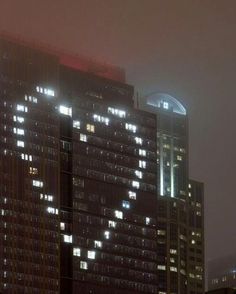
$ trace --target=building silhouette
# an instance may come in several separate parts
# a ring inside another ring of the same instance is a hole
[[[185,108],[171,95],[154,93],[143,99],[139,108],[134,106],[134,88],[125,83],[125,75],[121,69],[60,52],[42,45],[31,44],[5,35],[0,39],[0,191],[1,195],[0,202],[0,292],[5,293],[43,293],[47,294],[66,293],[126,293],[191,294],[204,293],[204,251],[203,184],[188,179],[188,118]]]

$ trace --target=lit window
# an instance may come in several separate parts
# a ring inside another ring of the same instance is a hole
[[[163,108],[165,109],[169,109],[169,103],[164,101],[163,104]]]
[[[109,125],[109,118],[95,114],[93,115],[94,121],[104,123],[105,125]]]
[[[13,119],[13,121],[16,122],[23,123],[24,121],[24,117],[16,116],[14,114]]]
[[[164,230],[157,230],[157,235],[165,236],[166,235],[166,231]]]
[[[139,149],[139,155],[142,156],[146,156],[146,150],[142,149]]]
[[[13,128],[13,129],[14,134],[21,135],[19,136],[24,136],[25,132],[23,129],[21,129]]]
[[[25,95],[25,101],[34,102],[32,103],[37,103],[38,102],[36,97],[30,96]]]
[[[149,217],[146,217],[145,220],[146,225],[149,225],[151,220]]]
[[[30,167],[29,170],[29,174],[33,175],[37,175],[38,173],[38,169],[33,167]]]
[[[95,132],[95,128],[94,125],[90,124],[87,124],[86,127],[87,131],[90,132],[94,133]]]
[[[136,192],[130,191],[128,192],[129,198],[129,199],[136,200]]]
[[[81,249],[79,248],[73,248],[73,256],[77,256],[80,257],[81,255]]]
[[[51,207],[47,207],[47,212],[51,214],[55,214],[58,215],[58,209]]]
[[[80,261],[80,268],[86,270],[88,269],[88,265],[86,261]]]
[[[182,161],[182,156],[178,155],[177,154],[177,159],[178,161]]]
[[[19,111],[24,112],[28,112],[28,107],[23,105],[17,104],[16,110]]]
[[[119,118],[124,118],[126,116],[126,112],[122,110],[110,107],[108,107],[108,113],[110,113],[114,115],[121,117]]]
[[[141,171],[135,170],[135,174],[138,178],[142,179],[143,175]]]
[[[170,267],[170,271],[175,272],[177,272],[177,268],[175,267]]]
[[[142,168],[146,168],[146,161],[140,160],[139,161],[139,167]]]
[[[17,146],[20,147],[24,147],[25,145],[23,141],[19,141],[18,139],[17,144]]]
[[[43,182],[41,181],[35,180],[34,179],[32,183],[33,185],[33,186],[42,188],[43,186]]]
[[[109,239],[110,237],[110,232],[109,231],[105,231],[104,233],[105,239]]]
[[[132,185],[133,187],[138,189],[140,187],[140,183],[137,181],[132,181]]]
[[[54,98],[55,94],[54,90],[47,88],[45,88],[37,86],[36,89],[37,92],[43,94],[50,96],[53,96]]]
[[[65,230],[65,223],[63,222],[60,223],[60,228],[61,230]]]
[[[125,126],[126,130],[133,131],[131,132],[136,133],[137,129],[137,127],[135,125],[127,123],[125,123]]]
[[[87,142],[87,136],[84,134],[80,134],[80,141],[85,142]]]
[[[72,235],[63,235],[63,239],[65,243],[72,243],[73,237],[72,239]]]
[[[68,116],[72,116],[72,108],[71,107],[67,107],[62,105],[59,106],[59,111],[60,113]]]
[[[175,249],[170,249],[170,254],[172,254],[176,255],[177,254],[177,250]]]
[[[94,243],[94,247],[97,248],[102,248],[102,242],[100,241],[95,240]]]
[[[164,270],[165,271],[166,270],[166,266],[164,265],[158,265],[157,268],[159,270]]]
[[[22,160],[26,160],[29,161],[27,160],[32,161],[32,155],[24,154],[22,152],[21,157]],[[22,147],[24,147],[23,145]]]
[[[123,219],[123,212],[121,211],[115,210],[115,217],[121,219]]]
[[[109,220],[108,223],[108,227],[111,228],[115,228],[116,226],[116,222],[114,221]]]
[[[130,202],[128,201],[123,200],[122,203],[122,207],[126,209],[130,209]]]
[[[96,255],[95,251],[88,251],[87,256],[89,259],[95,259],[95,255]]]
[[[135,140],[136,144],[142,145],[143,141],[140,137],[135,137]]]
[[[192,188],[191,184],[189,182],[188,187],[188,188]]]
[[[74,120],[73,123],[73,127],[79,129],[80,129],[80,121],[78,121]]]

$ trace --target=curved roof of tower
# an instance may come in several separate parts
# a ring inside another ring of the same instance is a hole
[[[182,115],[186,115],[187,113],[185,108],[177,99],[170,95],[165,93],[159,93],[155,92],[147,96],[146,97],[146,101],[147,105],[149,105],[158,108],[170,109],[174,112]]]

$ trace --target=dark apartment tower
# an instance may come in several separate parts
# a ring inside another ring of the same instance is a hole
[[[144,293],[169,294],[204,294],[203,205],[203,184],[188,180],[188,122],[185,109],[177,100],[167,94],[154,94],[147,97],[143,110],[134,107],[133,88],[125,83],[124,72],[118,68],[62,53],[56,50],[30,44],[4,36],[0,42],[0,211],[0,293],[43,293],[47,294],[66,293],[100,294],[104,293],[125,294]]]

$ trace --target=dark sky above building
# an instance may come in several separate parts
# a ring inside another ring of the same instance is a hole
[[[126,69],[128,83],[133,84],[141,95],[156,91],[166,92],[177,98],[187,107],[190,120],[190,176],[205,183],[206,258],[210,259],[234,251],[236,247],[236,230],[235,225],[236,199],[235,190],[236,176],[234,164],[236,164],[236,120],[235,116],[236,102],[235,94],[236,76],[236,0],[181,0],[175,1],[163,0],[0,0],[0,29],[29,38],[45,42],[63,49],[87,55],[112,64],[118,65]]]

